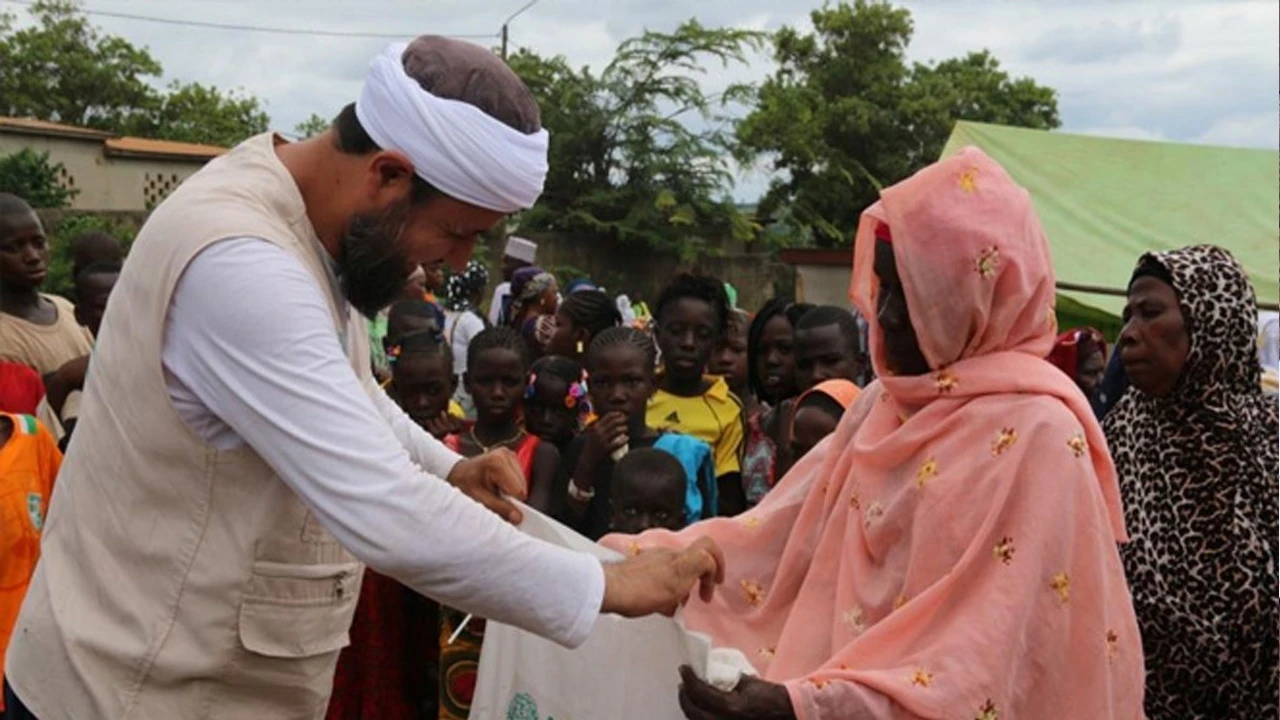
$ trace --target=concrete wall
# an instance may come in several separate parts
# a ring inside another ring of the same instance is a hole
[[[851,276],[851,268],[846,266],[814,265],[797,265],[795,269],[796,273],[796,301],[822,305],[849,306],[848,292]]]
[[[87,211],[142,211],[154,206],[170,191],[204,164],[203,160],[173,160],[108,156],[104,154],[102,140],[98,138],[76,138],[0,132],[0,155],[7,155],[28,148],[36,152],[48,152],[50,161],[64,165],[62,180],[64,187],[79,190],[71,202],[71,209]]]

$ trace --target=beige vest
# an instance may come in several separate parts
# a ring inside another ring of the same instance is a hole
[[[174,286],[191,259],[214,241],[246,235],[266,239],[300,258],[332,303],[336,331],[345,336],[352,363],[367,388],[373,388],[364,322],[340,300],[296,185],[273,151],[272,135],[253,138],[192,176],[153,213],[139,235],[113,295],[96,350],[76,433],[59,476],[43,537],[42,556],[13,636],[7,668],[12,686],[41,720],[105,720],[321,718],[325,712],[338,651],[346,645],[363,569],[253,450],[217,451],[188,429],[170,402],[161,361],[162,331]]]

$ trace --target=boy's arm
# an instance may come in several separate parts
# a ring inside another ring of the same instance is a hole
[[[544,441],[540,443],[535,453],[530,482],[530,487],[528,504],[535,509],[544,513],[550,513],[551,505],[551,490],[555,482],[556,475],[559,471],[560,459],[559,451],[553,444]]]

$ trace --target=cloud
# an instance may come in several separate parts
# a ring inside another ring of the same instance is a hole
[[[1024,50],[1023,57],[1030,61],[1058,61],[1066,63],[1092,63],[1119,60],[1130,56],[1150,53],[1157,55],[1166,56],[1176,51],[1181,43],[1181,26],[1175,19],[1165,18],[1153,21],[1135,20],[1122,25],[1108,19],[1091,26],[1061,27],[1046,32]]]
[[[1280,117],[1275,100],[1280,89],[1280,4],[1272,0],[1126,0],[1122,1],[998,0],[906,0],[916,27],[908,58],[917,61],[935,61],[989,48],[1013,76],[1028,76],[1058,90],[1063,131],[1275,148]],[[149,47],[170,78],[242,89],[264,100],[276,128],[287,130],[314,112],[328,117],[357,96],[367,62],[388,40],[282,35],[161,25],[117,18],[92,17],[106,31]],[[474,41],[496,48],[502,21],[524,3],[520,0],[365,0],[347,2],[260,0],[93,0],[90,9],[225,23],[352,32],[424,33],[485,35]],[[604,3],[599,0],[541,0],[510,24],[510,44],[546,55],[564,55],[572,66],[604,67],[621,41],[647,29],[668,31],[694,15],[705,27],[732,26],[773,29],[786,25],[809,29],[809,14],[822,0],[800,4],[763,0],[708,0],[694,4],[673,0]],[[710,67],[702,82],[708,92],[717,92],[731,83],[761,80],[775,67],[768,51],[754,54],[748,66]],[[768,171],[744,171],[735,194],[751,201],[768,182]]]

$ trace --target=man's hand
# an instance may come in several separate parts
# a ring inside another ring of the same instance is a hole
[[[520,524],[523,513],[504,497],[512,497],[522,500],[526,498],[526,480],[514,453],[503,447],[474,458],[463,460],[456,465],[447,478],[448,482],[470,497],[513,524]]]
[[[724,581],[724,556],[714,541],[705,537],[697,540],[682,551],[659,549],[641,551],[638,555],[619,562],[605,564],[605,591],[601,611],[629,617],[639,617],[655,613],[671,616],[685,601],[696,584],[702,599],[707,602],[713,597],[715,586]]]

